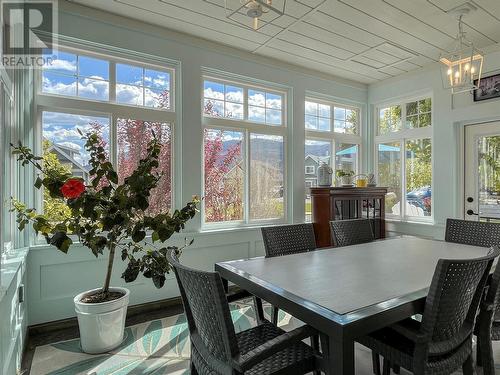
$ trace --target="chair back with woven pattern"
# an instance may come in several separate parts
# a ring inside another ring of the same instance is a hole
[[[500,261],[498,261],[495,270],[492,276],[491,281],[487,290],[484,300],[484,306],[491,306],[492,310],[492,315],[494,315],[500,311]]]
[[[364,243],[370,242],[374,240],[374,236],[370,221],[367,219],[351,219],[349,220],[338,220],[330,222],[331,231],[334,244],[336,247],[340,247]]]
[[[500,246],[500,223],[483,222],[454,219],[447,219],[446,228],[445,240],[449,242],[472,245],[475,246],[485,247]]]
[[[316,249],[316,243],[313,225],[309,223],[304,224],[298,224],[269,227],[262,227],[261,229],[266,255],[268,257],[272,257],[306,252],[311,251]]]
[[[426,301],[425,308],[422,320],[421,332],[428,340],[428,350],[430,355],[442,355],[453,351],[464,343],[472,335],[474,322],[480,301],[493,261],[500,253],[499,248],[491,248],[489,254],[479,258],[458,260],[454,259],[442,259],[438,261]]]
[[[220,276],[217,272],[208,272],[192,269],[180,264],[178,260],[176,250],[170,250],[167,255],[168,260],[174,270],[178,283],[188,323],[192,345],[196,348],[197,353],[218,373],[231,373],[231,358],[237,355],[239,351],[234,326],[232,322],[228,303]]]

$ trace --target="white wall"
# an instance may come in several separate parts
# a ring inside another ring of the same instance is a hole
[[[389,229],[405,233],[443,238],[445,220],[449,217],[464,217],[460,205],[462,198],[462,148],[459,144],[464,125],[500,119],[500,98],[481,102],[473,102],[472,94],[468,93],[455,95],[452,103],[452,96],[449,90],[444,90],[442,84],[440,66],[437,64],[430,67],[370,86],[368,101],[370,110],[373,114],[377,104],[400,98],[408,97],[420,92],[432,92],[433,98],[433,205],[435,225],[408,223],[395,223],[389,225]],[[493,52],[485,56],[484,72],[486,76],[500,71],[500,52]],[[373,127],[376,118],[372,116]],[[372,164],[367,168],[373,168]]]
[[[304,220],[304,102],[306,90],[337,98],[342,102],[361,105],[362,131],[366,131],[366,120],[367,86],[360,84],[295,67],[209,42],[174,33],[163,29],[64,2],[60,8],[59,31],[63,36],[169,58],[181,61],[182,99],[182,154],[176,156],[182,158],[182,201],[187,202],[193,194],[201,195],[201,172],[202,168],[201,149],[202,136],[201,115],[201,69],[206,67],[287,86],[293,90],[292,134],[287,141],[291,150],[288,171],[292,173],[289,206],[291,210],[291,221],[300,222]],[[96,259],[85,249],[74,246],[66,256],[49,246],[32,247],[28,258],[29,308],[30,325],[74,316],[72,297],[81,291],[100,286],[104,277],[105,258]],[[187,233],[176,237],[176,242],[181,242],[184,235],[195,239],[195,244],[184,252],[183,261],[189,264],[211,270],[216,261],[241,258],[263,254],[263,248],[259,229],[243,229],[200,233],[200,214],[190,223]],[[155,289],[150,280],[139,279],[127,286],[132,290],[131,303],[135,304],[177,296],[176,283],[170,279],[162,290]],[[125,267],[117,257],[113,277],[113,285],[123,285],[120,275]],[[368,154],[364,154],[362,164],[366,166]]]

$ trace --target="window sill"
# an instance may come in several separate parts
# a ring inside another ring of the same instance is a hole
[[[432,225],[430,226],[435,225],[435,222],[433,218],[429,218],[428,220],[424,219],[415,219],[409,218],[405,219],[401,218],[386,217],[385,221],[391,223],[404,223],[413,224]]]

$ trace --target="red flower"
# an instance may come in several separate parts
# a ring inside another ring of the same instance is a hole
[[[61,191],[64,197],[68,199],[78,198],[85,190],[85,186],[81,180],[76,178],[72,178],[67,180],[61,188]]]

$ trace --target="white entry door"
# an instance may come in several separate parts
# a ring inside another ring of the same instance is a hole
[[[465,131],[465,175],[464,218],[467,220],[493,221],[500,222],[500,122],[490,123],[466,126]]]

